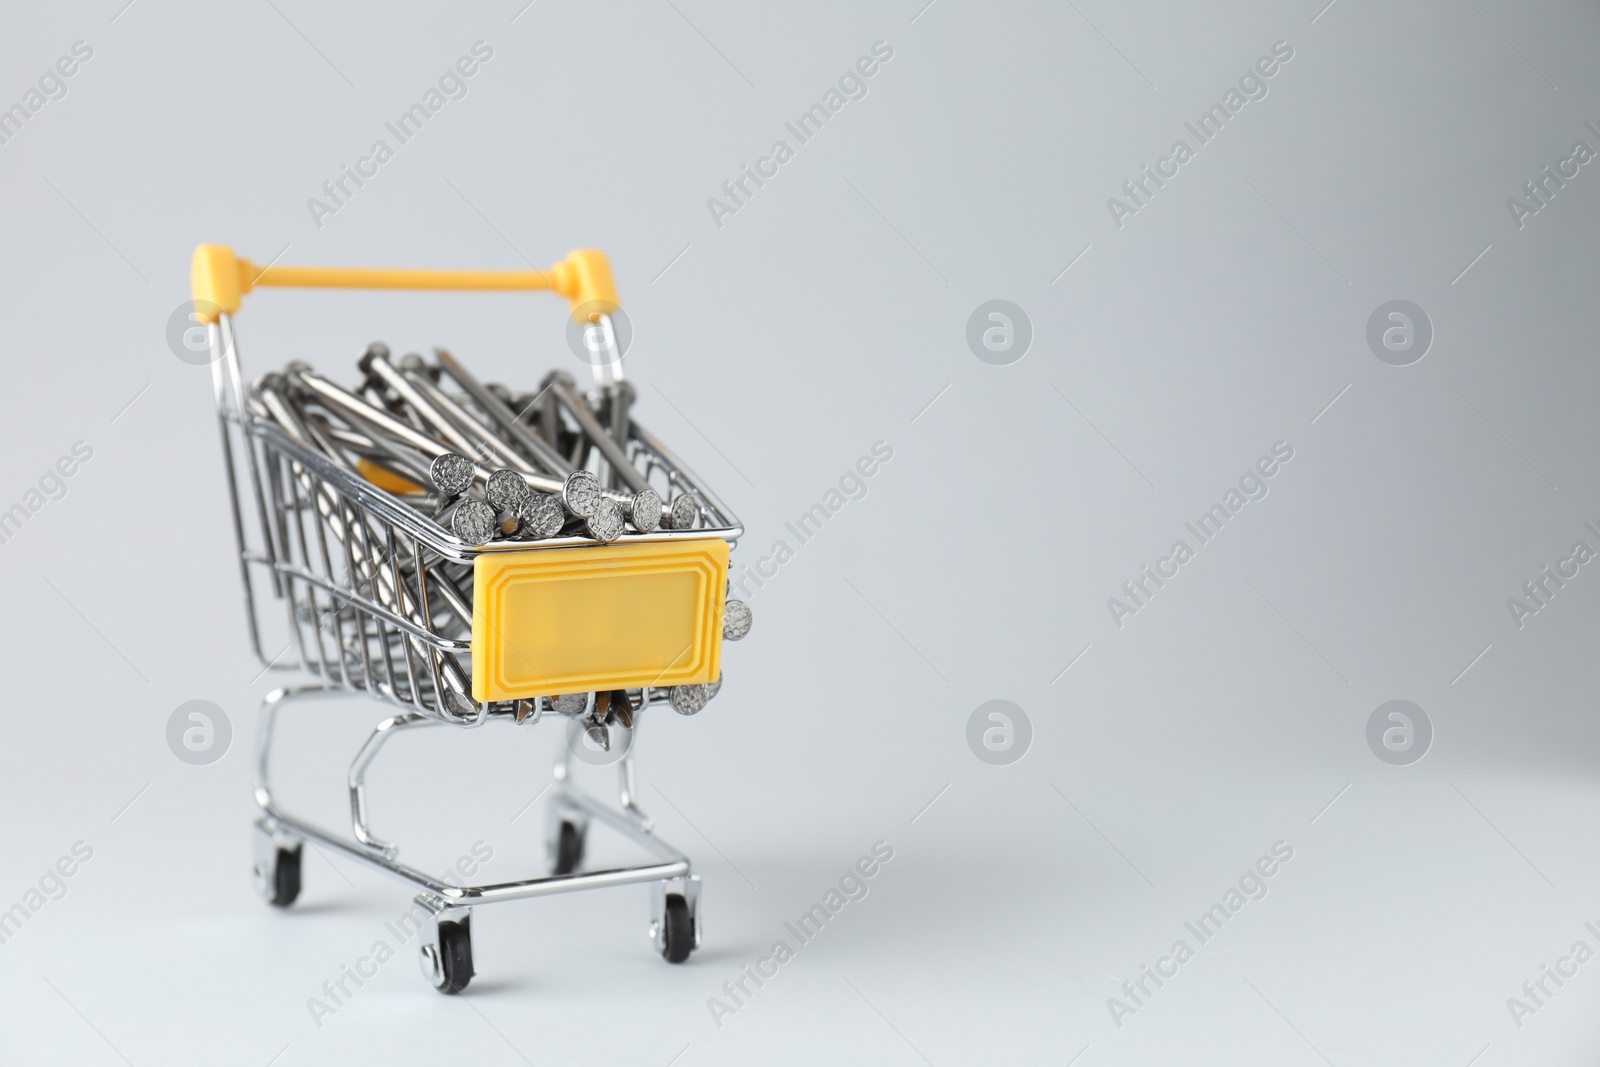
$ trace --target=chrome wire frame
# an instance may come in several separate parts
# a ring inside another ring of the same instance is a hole
[[[643,865],[472,886],[452,885],[398,860],[399,848],[369,830],[365,774],[391,736],[427,725],[480,726],[491,719],[531,726],[549,706],[549,701],[471,702],[471,619],[459,582],[468,581],[479,553],[558,550],[595,544],[579,536],[471,546],[434,521],[293,438],[252,411],[229,315],[208,326],[214,394],[251,646],[267,671],[303,670],[318,677],[317,683],[275,689],[263,701],[258,735],[255,795],[267,841],[309,840],[421,888],[418,901],[438,915],[465,915],[470,906],[608,886],[654,882],[658,919],[664,887],[670,884],[696,908],[700,889],[687,856],[653,835],[653,821],[638,808],[632,741],[618,763],[620,803],[612,808],[574,787],[564,745],[555,768],[551,818],[602,823],[643,848],[655,861]],[[400,709],[378,723],[351,763],[347,779],[352,829],[348,839],[292,815],[278,805],[270,786],[271,754],[278,711],[296,700],[336,696],[359,690]],[[626,452],[665,500],[691,493],[700,511],[696,529],[623,534],[622,542],[718,537],[735,544],[744,530],[729,508],[655,436],[634,422]],[[282,600],[290,636],[278,654],[268,656],[262,632],[269,600]],[[668,689],[643,689],[632,735],[647,707],[668,703]]]

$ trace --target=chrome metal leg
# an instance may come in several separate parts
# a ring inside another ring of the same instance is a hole
[[[351,763],[347,779],[351,812],[353,834],[360,843],[392,860],[398,853],[398,846],[376,838],[369,832],[365,792],[365,775],[370,765],[389,738],[400,731],[423,725],[441,725],[438,721],[417,712],[407,712],[386,719],[378,723]]]
[[[633,736],[618,766],[620,802],[622,808],[633,815],[637,821],[639,830],[646,833],[653,832],[654,821],[637,806],[637,790],[634,753],[643,711],[642,707],[637,714],[632,732]]]

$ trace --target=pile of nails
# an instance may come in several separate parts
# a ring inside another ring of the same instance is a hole
[[[545,377],[536,393],[518,395],[498,383],[482,383],[450,353],[436,348],[432,362],[412,353],[394,361],[386,345],[374,342],[358,358],[361,382],[349,390],[299,360],[252,383],[252,413],[273,423],[288,436],[349,471],[390,475],[387,486],[397,499],[437,521],[469,545],[571,536],[613,543],[630,527],[637,532],[695,529],[702,515],[696,497],[684,492],[666,503],[627,456],[633,387],[619,380],[591,399],[578,390],[571,375],[556,370]],[[591,738],[606,747],[604,725],[615,722],[629,727],[643,691],[550,697],[550,711],[587,718]],[[720,689],[721,679],[708,684],[672,686],[667,694],[671,707],[683,714],[696,714]],[[724,639],[740,640],[751,628],[750,608],[731,598],[725,606]],[[587,467],[592,461],[607,472],[605,478]]]
[[[414,354],[392,361],[386,345],[370,344],[358,361],[363,381],[351,391],[297,361],[258,380],[253,388],[257,412],[277,423],[287,434],[349,468],[352,456],[417,489],[396,495],[426,512],[468,544],[479,545],[495,540],[582,536],[605,544],[617,540],[630,527],[637,532],[694,528],[701,513],[695,497],[685,492],[666,504],[626,455],[632,390],[626,381],[611,386],[600,400],[605,411],[599,414],[564,371],[548,374],[536,394],[519,396],[497,383],[482,383],[448,352],[436,350],[433,363]],[[609,485],[585,465],[595,456],[604,461]]]

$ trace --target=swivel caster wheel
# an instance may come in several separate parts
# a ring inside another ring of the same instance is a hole
[[[301,889],[303,840],[263,822],[257,823],[255,838],[255,862],[252,873],[257,893],[272,906],[286,909],[294,903]]]
[[[470,910],[464,909],[448,909],[436,913],[432,938],[420,946],[420,964],[423,975],[437,989],[444,994],[457,994],[462,992],[475,974],[471,940]]]
[[[694,921],[684,897],[678,894],[667,894],[665,901],[665,912],[661,951],[668,963],[680,963],[687,960],[694,947]]]
[[[583,862],[589,819],[571,806],[557,803],[550,808],[547,819],[547,835],[546,842],[552,873],[557,876],[572,874],[580,868]]]
[[[667,962],[675,964],[685,962],[700,943],[699,894],[700,884],[698,878],[692,877],[657,883],[653,887],[654,917],[650,932],[656,948]]]
[[[582,862],[586,835],[585,830],[572,822],[561,820],[554,845],[555,854],[551,871],[557,875],[571,874],[578,870]]]

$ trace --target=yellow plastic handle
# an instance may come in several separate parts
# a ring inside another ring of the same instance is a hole
[[[279,266],[260,267],[236,256],[230,247],[218,245],[198,245],[192,263],[192,290],[198,317],[213,322],[218,314],[236,314],[245,294],[264,286],[336,288],[504,291],[550,290],[570,300],[575,315],[585,320],[596,314],[611,313],[620,308],[608,260],[601,250],[577,249],[547,271],[452,271]]]

